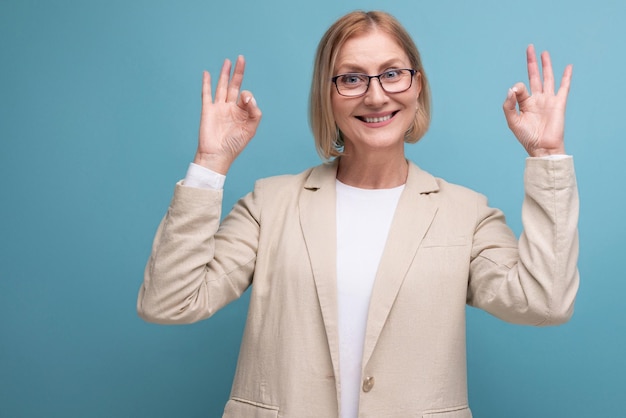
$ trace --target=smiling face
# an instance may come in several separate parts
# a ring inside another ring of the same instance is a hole
[[[346,154],[386,150],[392,150],[403,153],[405,134],[414,121],[420,90],[420,74],[416,73],[411,86],[408,90],[400,93],[386,93],[377,79],[371,79],[369,88],[365,94],[358,97],[343,97],[333,88],[331,95],[331,104],[335,120],[344,140],[344,150]],[[350,38],[343,45],[339,51],[334,69],[334,74],[359,73],[374,75],[393,69],[412,68],[411,63],[407,55],[395,39],[387,33],[375,29],[367,33]]]

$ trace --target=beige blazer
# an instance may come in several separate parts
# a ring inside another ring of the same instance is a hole
[[[518,242],[500,211],[489,207],[483,195],[436,178],[411,163],[406,185],[399,201],[371,296],[362,366],[363,383],[358,417],[385,418],[471,418],[466,388],[465,304],[473,305],[509,322],[538,325],[558,324],[570,319],[578,286],[577,255],[578,197],[572,158],[558,160],[528,159],[525,175],[525,195],[522,211],[524,231]],[[207,318],[253,285],[248,316],[230,399],[225,407],[224,418],[329,418],[338,416],[340,393],[337,322],[335,196],[336,163],[328,163],[295,175],[258,180],[253,192],[242,198],[220,225],[222,192],[177,186],[171,205],[157,232],[138,300],[138,312],[145,320],[162,323],[188,323]]]

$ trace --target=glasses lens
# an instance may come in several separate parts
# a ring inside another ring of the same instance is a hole
[[[404,69],[394,69],[381,74],[379,78],[383,88],[390,93],[401,92],[406,90],[410,87],[412,80],[411,71]]]
[[[355,96],[362,95],[367,89],[369,78],[362,74],[344,74],[337,77],[336,83],[339,93],[345,96]]]

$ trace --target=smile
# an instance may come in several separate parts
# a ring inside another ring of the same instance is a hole
[[[393,116],[391,114],[384,117],[370,118],[364,118],[365,122],[369,123],[373,123],[382,122],[388,120]]]
[[[394,112],[385,116],[377,117],[358,117],[358,118],[367,123],[377,123],[384,122],[391,119],[394,116],[396,112]]]

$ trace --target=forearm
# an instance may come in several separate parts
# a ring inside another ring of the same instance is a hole
[[[194,300],[198,300],[198,296],[203,293],[202,289],[206,264],[211,262],[214,244],[213,237],[218,227],[221,208],[221,191],[202,191],[177,185],[175,193],[167,213],[160,224],[153,242],[152,251],[145,270],[144,281],[140,290],[137,307],[139,315],[146,320],[154,322],[191,322],[187,312]]]
[[[206,318],[231,301],[239,297],[249,285],[254,265],[258,225],[246,206],[252,199],[250,195],[238,203],[220,227],[222,192],[185,187],[178,184],[167,214],[159,226],[145,271],[144,281],[139,293],[137,307],[139,315],[148,321],[162,323],[190,323]]]
[[[524,229],[519,241],[520,262],[518,267],[520,279],[528,282],[535,281],[536,302],[541,301],[543,306],[537,307],[545,309],[545,319],[538,325],[547,325],[563,323],[571,317],[579,282],[577,266],[579,248],[578,235],[579,200],[573,161],[572,157],[556,160],[550,160],[535,158],[528,159],[525,174],[525,197],[522,209],[522,221]],[[532,294],[529,294],[529,303],[533,304]]]
[[[512,236],[507,239],[506,226],[498,211],[489,211],[482,217],[474,237],[474,252],[471,267],[468,303],[481,308],[508,322],[536,325],[547,325],[565,322],[571,316],[578,283],[578,272],[576,266],[578,255],[578,197],[572,159],[568,157],[563,159],[528,158],[525,173],[525,196],[522,208],[522,218],[524,230],[517,244]]]

